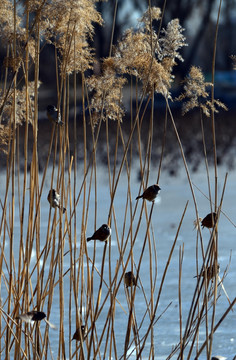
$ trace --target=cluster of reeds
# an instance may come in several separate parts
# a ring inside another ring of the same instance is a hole
[[[166,102],[162,148],[156,182],[160,182],[167,124],[174,129],[194,202],[198,224],[199,211],[191,178],[182,145],[171,109],[171,86],[174,79],[173,70],[182,59],[181,48],[186,45],[182,27],[177,19],[170,21],[166,28],[162,29],[162,13],[160,9],[149,6],[136,29],[127,30],[117,46],[111,47],[109,57],[102,60],[101,74],[88,76],[87,70],[93,69],[95,61],[94,51],[89,44],[94,32],[93,23],[102,24],[102,19],[96,8],[96,0],[68,0],[64,1],[28,0],[19,6],[17,1],[2,0],[0,6],[0,18],[1,36],[6,48],[4,80],[1,85],[0,112],[0,148],[6,152],[6,175],[4,195],[1,199],[0,236],[1,304],[0,331],[1,335],[0,350],[1,358],[27,359],[58,358],[105,358],[126,359],[130,357],[154,359],[157,352],[155,331],[158,327],[158,322],[172,302],[160,314],[159,306],[168,270],[188,204],[179,215],[179,223],[163,273],[157,273],[158,255],[155,230],[152,226],[153,202],[149,208],[144,200],[140,208],[132,199],[133,143],[137,143],[141,183],[136,195],[148,186],[152,158],[153,128],[160,121],[154,111],[155,93],[161,94]],[[183,322],[181,281],[184,246],[179,249],[178,287],[179,291],[179,342],[169,355],[168,359],[177,354],[178,359],[198,357],[204,350],[208,360],[211,355],[214,334],[235,303],[236,299],[232,301],[219,322],[215,323],[216,305],[218,297],[218,231],[225,185],[219,202],[217,190],[218,181],[214,118],[216,107],[224,105],[208,95],[201,69],[193,67],[185,80],[184,91],[179,100],[184,101],[184,112],[198,106],[209,189],[209,212],[217,214],[205,249],[201,229],[197,226],[196,250],[197,280],[186,323]],[[55,45],[55,81],[57,85],[57,105],[65,126],[51,125],[51,139],[48,145],[47,159],[41,176],[39,170],[40,150],[38,144],[38,97],[40,86],[39,68],[42,40]],[[211,119],[213,145],[215,157],[215,175],[214,196],[210,185],[203,122],[204,114]],[[100,195],[101,184],[97,174],[98,165],[96,158],[101,129],[105,129],[107,154],[107,193]],[[85,238],[99,227],[101,217],[112,229],[112,237],[100,247],[95,241],[90,249]],[[130,90],[130,130],[128,138],[123,135],[122,122],[125,111],[122,102],[123,89],[128,82]],[[44,328],[39,321],[21,323],[19,316],[33,310],[43,311],[48,319],[57,326],[57,330],[50,329],[48,322]],[[66,212],[42,205],[52,187],[60,194],[61,206],[67,208]],[[125,196],[122,200],[123,221],[117,221],[116,193],[122,177],[126,178]],[[83,162],[78,162],[78,121],[83,122]],[[129,288],[124,287],[125,272],[133,272],[140,290],[135,284]],[[81,74],[82,114],[77,114],[78,96],[77,72]],[[115,142],[111,142],[108,124],[111,120],[116,121],[117,129]],[[19,127],[24,124],[24,159],[20,158],[20,145]],[[143,125],[149,104],[151,108],[148,133],[143,134]],[[137,316],[136,301],[138,290],[142,295],[145,304]],[[33,132],[32,157],[28,153],[29,125]],[[145,258],[149,263],[145,279],[139,275]],[[141,225],[146,228],[141,248],[137,246]],[[202,327],[206,330],[204,340],[199,346],[199,332]],[[92,152],[88,152],[87,135],[92,141]],[[73,120],[73,136],[69,136],[69,124]],[[29,82],[29,72],[34,70],[34,80]],[[160,29],[156,32],[152,26],[154,19]],[[47,214],[43,232],[42,218],[46,210]],[[118,154],[118,144],[121,144],[122,154]],[[19,171],[23,159],[24,172]],[[143,148],[144,137],[148,147]],[[115,22],[117,1],[114,8]],[[75,344],[71,341],[74,333]],[[133,109],[133,99],[137,105]],[[127,305],[123,302],[125,294]],[[51,158],[53,165],[48,166]],[[214,74],[214,57],[212,64]]]

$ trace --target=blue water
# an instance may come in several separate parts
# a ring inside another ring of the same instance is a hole
[[[171,247],[175,238],[178,225],[187,202],[189,203],[167,273],[156,315],[160,316],[169,304],[168,308],[154,326],[155,351],[155,359],[166,359],[175,345],[179,342],[179,310],[178,291],[179,269],[179,247],[184,248],[182,275],[182,300],[183,332],[196,284],[196,240],[197,232],[193,228],[193,222],[196,217],[192,198],[188,182],[184,171],[180,171],[179,177],[170,177],[167,172],[162,172],[159,184],[162,190],[153,210],[152,222],[157,252],[157,281],[154,301],[156,300],[161,280]],[[221,214],[218,228],[219,234],[219,262],[221,267],[220,278],[227,266],[231,254],[231,262],[228,274],[224,281],[224,286],[231,300],[235,298],[236,280],[236,263],[235,228],[225,216]],[[225,356],[230,360],[236,353],[236,315],[235,311],[229,314],[214,335],[212,354]],[[126,312],[116,302],[115,331],[118,357],[122,356],[128,318],[128,309],[123,282],[117,294],[117,298]],[[97,225],[106,224],[110,203],[108,174],[106,169],[98,167],[97,174],[98,199],[97,208]],[[126,200],[127,186],[127,174],[123,171],[117,190],[114,205],[119,239],[121,240]],[[236,171],[231,171],[228,176],[222,209],[232,221],[236,224]],[[40,240],[42,249],[44,245],[47,231],[49,210],[47,195],[51,179],[47,177],[41,201]],[[69,312],[70,276],[69,272],[64,278],[64,319],[66,352],[69,359]],[[142,262],[139,277],[149,300],[150,294],[149,261],[148,243],[147,243]],[[135,312],[138,327],[146,309],[145,299],[141,289],[137,289],[135,301]],[[138,263],[146,231],[146,222],[144,214],[134,249],[134,261]],[[114,275],[116,263],[119,257],[114,221],[112,221],[111,260]],[[49,321],[59,326],[59,289],[57,285],[54,292],[53,306]],[[210,210],[209,201],[194,187],[200,216],[204,217]],[[220,295],[216,308],[216,324],[226,310],[229,304],[224,292],[218,287]],[[198,173],[192,175],[192,181],[200,188],[203,193],[208,194],[207,183],[204,167]],[[134,209],[140,184],[137,176],[138,168],[134,167],[131,176],[132,209]],[[86,235],[92,235],[94,228],[94,191],[91,192],[87,230]],[[109,299],[96,323],[98,338],[103,329],[110,303]],[[80,228],[82,209],[82,197],[77,206],[77,257],[79,257],[80,245]],[[50,343],[54,358],[57,358],[58,344],[58,330],[50,330]],[[100,272],[104,243],[96,243],[96,260],[95,265]],[[19,223],[16,210],[14,237],[16,264],[17,269]],[[218,175],[218,190],[220,199],[226,171],[220,167]],[[94,302],[96,303],[97,290],[100,279],[95,271],[94,278]],[[199,331],[199,348],[205,338],[205,327],[204,322]],[[109,257],[107,248],[104,279],[109,285],[108,265]],[[155,183],[158,169],[152,168],[150,172],[149,184]],[[142,201],[139,201],[136,216],[133,222],[134,233],[141,208]],[[149,321],[146,316],[140,331],[141,337],[145,334]],[[150,336],[146,343],[142,358],[147,358],[150,347]],[[70,266],[70,257],[68,253],[64,257],[64,273]],[[205,248],[209,239],[209,231],[205,228],[202,232]],[[94,243],[90,242],[87,246],[89,256],[92,260]],[[2,280],[1,298],[4,302],[7,296],[5,287]],[[125,234],[126,238],[130,224],[130,215],[128,211]],[[66,235],[64,254],[69,250],[68,235]],[[103,285],[101,304],[108,290]],[[0,198],[4,200],[5,187],[1,186]],[[82,179],[82,174],[78,172],[78,192]],[[32,259],[32,268],[36,261],[36,253],[34,248]],[[75,331],[76,323],[71,323],[71,333]],[[9,243],[4,251],[8,260]],[[73,304],[71,317],[75,319],[75,309]],[[211,184],[214,184],[214,174],[211,170]],[[41,332],[45,331],[45,323],[41,322]],[[84,256],[85,282],[87,264]],[[5,184],[5,178],[2,172],[0,181]],[[137,355],[134,351],[130,358],[135,359]],[[204,351],[199,359],[207,358]],[[72,354],[76,347],[75,341],[72,345]],[[151,205],[147,203],[147,211],[150,212]],[[37,282],[34,275],[31,282]],[[153,268],[155,265],[155,259],[153,254]],[[103,350],[103,342],[100,350],[102,355]],[[44,311],[47,312],[46,301]],[[131,341],[134,335],[131,331]],[[125,257],[130,249],[127,248]],[[29,197],[27,193],[26,205]],[[195,355],[194,349],[191,359]],[[16,204],[19,199],[16,195]],[[118,277],[119,281],[121,274],[121,270]],[[173,359],[178,357],[174,354]],[[69,217],[69,207],[67,213]],[[26,236],[26,227],[24,232]]]

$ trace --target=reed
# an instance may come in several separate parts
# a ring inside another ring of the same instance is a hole
[[[196,214],[197,224],[195,248],[197,281],[187,315],[183,314],[184,282],[183,277],[184,243],[179,246],[179,265],[176,269],[176,279],[178,290],[179,343],[169,352],[168,360],[175,356],[179,359],[198,357],[204,351],[208,360],[212,355],[214,334],[235,304],[235,298],[216,324],[217,303],[222,282],[217,271],[219,236],[218,232],[227,180],[227,173],[219,202],[218,189],[217,152],[214,115],[218,107],[225,108],[224,104],[214,98],[213,90],[210,99],[205,87],[214,85],[214,70],[220,7],[214,43],[215,48],[212,64],[212,83],[206,83],[201,69],[193,66],[185,82],[184,93],[177,99],[183,102],[183,113],[198,107],[208,188],[209,211],[218,214],[205,246],[200,225],[199,208],[190,170],[171,106],[171,95],[174,78],[173,69],[182,60],[181,49],[187,45],[183,30],[178,19],[171,20],[165,29],[161,30],[164,11],[150,5],[140,20],[140,26],[126,31],[116,46],[112,43],[119,1],[115,1],[109,56],[100,60],[101,73],[90,75],[95,65],[95,55],[90,43],[94,33],[94,22],[102,26],[103,20],[97,11],[95,0],[37,1],[29,0],[20,5],[17,1],[2,0],[0,7],[1,37],[6,49],[5,70],[2,74],[0,113],[0,149],[5,152],[5,188],[1,194],[0,231],[0,287],[1,291],[0,344],[1,358],[10,359],[55,359],[129,359],[132,355],[139,359],[155,359],[158,354],[158,335],[161,331],[161,320],[170,309],[174,299],[170,299],[164,308],[160,307],[160,301],[165,295],[166,278],[188,208],[188,201],[178,215],[179,221],[162,273],[158,271],[160,240],[159,231],[153,225],[153,216],[162,210],[154,202],[149,206],[146,200],[135,201],[134,197],[143,192],[150,184],[150,174],[153,170],[153,146],[160,146],[160,155],[154,177],[161,186],[167,132],[171,126],[176,138],[178,151],[182,160]],[[50,134],[42,173],[39,168],[43,150],[39,145],[38,134],[42,125],[39,119],[40,70],[43,42],[52,44],[55,49],[55,77],[57,104],[63,125],[58,124],[58,119],[48,127]],[[203,120],[205,116],[211,118],[212,140],[214,155],[214,183],[212,191]],[[104,242],[92,241],[89,246],[86,240],[100,225],[101,218],[112,228],[112,235]],[[47,322],[23,322],[17,316],[33,310],[45,312]],[[60,205],[54,208],[46,201],[49,189],[55,189],[60,196]],[[161,94],[166,104],[165,116],[155,113],[156,94]],[[129,270],[136,276],[138,286],[124,287],[124,276]],[[133,182],[136,163],[140,171],[140,186],[135,193]],[[80,334],[81,341],[72,340],[73,334],[84,324],[87,332]],[[128,117],[121,101],[130,89]],[[161,143],[157,144],[153,136],[156,126],[160,127]],[[209,279],[206,272],[209,267],[215,268],[213,277]],[[98,160],[101,150],[106,156],[102,166]],[[159,30],[155,31],[152,25],[154,20],[159,23]],[[23,139],[20,135],[20,126],[24,126]],[[200,330],[204,329],[204,335],[199,342]],[[32,131],[32,143],[28,138]],[[28,80],[33,72],[33,81]]]

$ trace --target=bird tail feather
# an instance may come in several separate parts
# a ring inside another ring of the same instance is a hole
[[[49,326],[51,328],[55,330],[57,330],[57,328],[54,324],[50,323],[47,319],[44,319],[45,321]]]

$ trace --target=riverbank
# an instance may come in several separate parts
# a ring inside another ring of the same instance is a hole
[[[167,120],[166,134],[164,130],[165,124],[165,115],[162,109],[155,111],[153,121],[152,154],[151,159],[153,165],[158,166],[160,161],[163,143],[164,147],[162,169],[168,171],[171,176],[178,175],[178,168],[182,161],[178,144],[174,130],[170,119]],[[178,131],[183,147],[186,159],[190,168],[193,172],[197,172],[204,159],[201,126],[199,116],[199,112],[193,112],[181,117],[180,109],[174,109],[173,113]],[[234,169],[236,165],[235,161],[236,141],[236,131],[235,114],[231,111],[222,111],[218,114],[215,114],[215,126],[217,153],[217,161],[218,165],[225,165],[227,169]],[[86,131],[84,133],[82,111],[80,110],[77,115],[76,128],[72,117],[69,121],[60,131],[66,131],[66,138],[70,156],[75,155],[75,148],[77,151],[76,155],[79,162],[84,160],[84,134],[86,133],[86,145],[87,157],[89,158],[93,148],[91,128],[88,118],[86,120]],[[39,113],[37,144],[38,142],[38,153],[39,171],[43,171],[47,160],[53,127],[46,117],[46,110]],[[102,122],[97,145],[96,157],[98,162],[103,164],[107,164],[106,124]],[[210,166],[214,161],[214,156],[212,138],[212,123],[210,118],[205,118],[203,121],[207,155]],[[148,136],[150,124],[150,110],[147,110],[146,116],[141,125],[141,148],[142,156],[144,159],[148,143]],[[115,149],[116,145],[117,123],[113,121],[108,121],[109,147],[109,154],[111,162],[114,160]],[[20,169],[22,172],[24,168],[24,149],[25,125],[19,127],[19,143],[17,147],[19,149]],[[33,133],[32,126],[29,124],[28,147],[28,155],[27,166],[29,171],[31,162],[33,149]],[[131,130],[131,123],[133,123],[127,115],[121,125],[122,133],[126,144]],[[133,140],[130,148],[134,159],[139,157],[138,135],[136,127],[133,136]],[[119,138],[117,154],[117,163],[121,161],[124,151],[121,140]],[[0,164],[1,170],[6,169],[7,155],[2,153],[0,155]],[[53,160],[52,154],[48,163],[51,164]],[[98,129],[95,128],[95,135]]]

